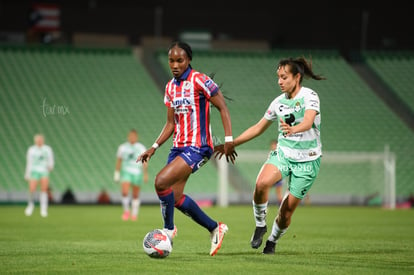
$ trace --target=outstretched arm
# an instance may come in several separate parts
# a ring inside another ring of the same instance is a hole
[[[258,122],[247,129],[234,140],[234,146],[237,146],[242,144],[250,140],[251,140],[260,135],[267,130],[272,123],[273,122],[262,117],[262,119],[258,121]],[[220,160],[221,158],[224,153],[223,145],[217,145],[214,150],[215,152],[215,157],[219,157]]]
[[[155,154],[156,149],[163,144],[166,140],[170,138],[170,137],[173,133],[175,125],[174,118],[174,109],[170,107],[168,107],[167,114],[167,120],[160,134],[156,140],[153,146],[151,147],[139,156],[138,157],[136,162],[145,162],[149,161],[153,154]]]
[[[267,130],[267,129],[272,123],[273,122],[262,117],[262,119],[258,121],[258,122],[247,129],[234,140],[234,145],[237,146],[242,144],[250,140],[251,140],[260,135]]]

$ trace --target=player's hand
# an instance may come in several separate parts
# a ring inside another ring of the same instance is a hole
[[[138,157],[136,161],[137,163],[140,162],[144,163],[145,162],[149,161],[151,157],[155,152],[156,149],[152,147],[140,155]]]
[[[283,133],[284,136],[288,136],[294,134],[292,127],[293,126],[291,126],[284,121],[282,120],[284,119],[280,118],[280,128]]]
[[[228,142],[224,144],[216,145],[214,148],[214,157],[217,158],[217,156],[219,160],[221,159],[223,155],[226,155],[226,159],[228,163],[229,161],[230,160],[234,165],[234,163],[236,156],[238,156],[236,151],[234,149],[234,143],[232,142]]]
[[[235,150],[234,143],[232,142],[226,142],[224,145],[224,150],[226,157],[227,162],[229,162],[229,159],[234,165],[234,162],[236,158],[237,154]]]
[[[114,173],[114,182],[117,183],[120,181],[120,172],[116,170]]]
[[[224,150],[224,144],[218,144],[220,145],[215,145],[214,148],[214,153],[213,153],[215,158],[217,158],[217,156],[220,160],[223,154],[224,156],[225,151]]]

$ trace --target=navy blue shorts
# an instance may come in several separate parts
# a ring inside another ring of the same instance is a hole
[[[275,185],[272,186],[279,186],[283,185],[283,179],[280,180],[273,184]]]
[[[213,149],[211,147],[207,146],[201,148],[191,146],[187,147],[173,147],[170,151],[168,158],[167,163],[168,164],[178,156],[185,160],[188,165],[192,168],[192,173],[195,172],[209,160],[213,153]]]

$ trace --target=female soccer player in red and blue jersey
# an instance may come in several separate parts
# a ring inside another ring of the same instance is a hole
[[[202,210],[193,199],[183,193],[185,185],[190,175],[196,171],[209,160],[214,150],[210,121],[210,102],[216,107],[220,113],[225,134],[224,151],[228,161],[234,162],[236,154],[234,150],[230,115],[224,97],[216,83],[208,76],[193,69],[190,63],[192,59],[192,49],[187,43],[176,41],[170,46],[168,52],[169,67],[174,77],[166,84],[164,102],[167,108],[167,120],[161,132],[152,147],[138,157],[137,161],[145,162],[150,160],[156,149],[169,139],[173,134],[173,146],[168,157],[167,165],[158,173],[155,179],[155,188],[160,201],[161,210],[164,221],[164,229],[172,240],[176,236],[177,229],[174,223],[174,206],[210,232],[211,244],[210,256],[214,256],[220,248],[225,234],[228,230],[227,225],[212,219]]]

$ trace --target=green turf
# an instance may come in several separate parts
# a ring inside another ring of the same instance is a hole
[[[175,218],[178,234],[174,242],[174,248],[171,255],[164,259],[153,259],[144,254],[142,247],[142,238],[148,231],[162,226],[160,210],[158,206],[150,205],[142,205],[138,222],[121,222],[121,205],[103,206],[74,206],[50,205],[48,218],[40,218],[38,206],[31,217],[24,217],[24,205],[0,206],[0,274],[7,274],[49,274],[66,273],[89,274],[414,274],[414,210],[388,210],[377,208],[347,207],[323,207],[300,205],[295,214],[291,226],[285,236],[279,242],[276,255],[262,255],[260,247],[257,251],[249,247],[249,241],[254,228],[251,206],[231,206],[227,208],[211,207],[204,210],[212,217],[227,222],[229,229],[221,249],[215,257],[209,256],[210,242],[208,233],[180,212],[176,211]],[[277,206],[271,206],[268,219],[269,226],[277,210]]]

